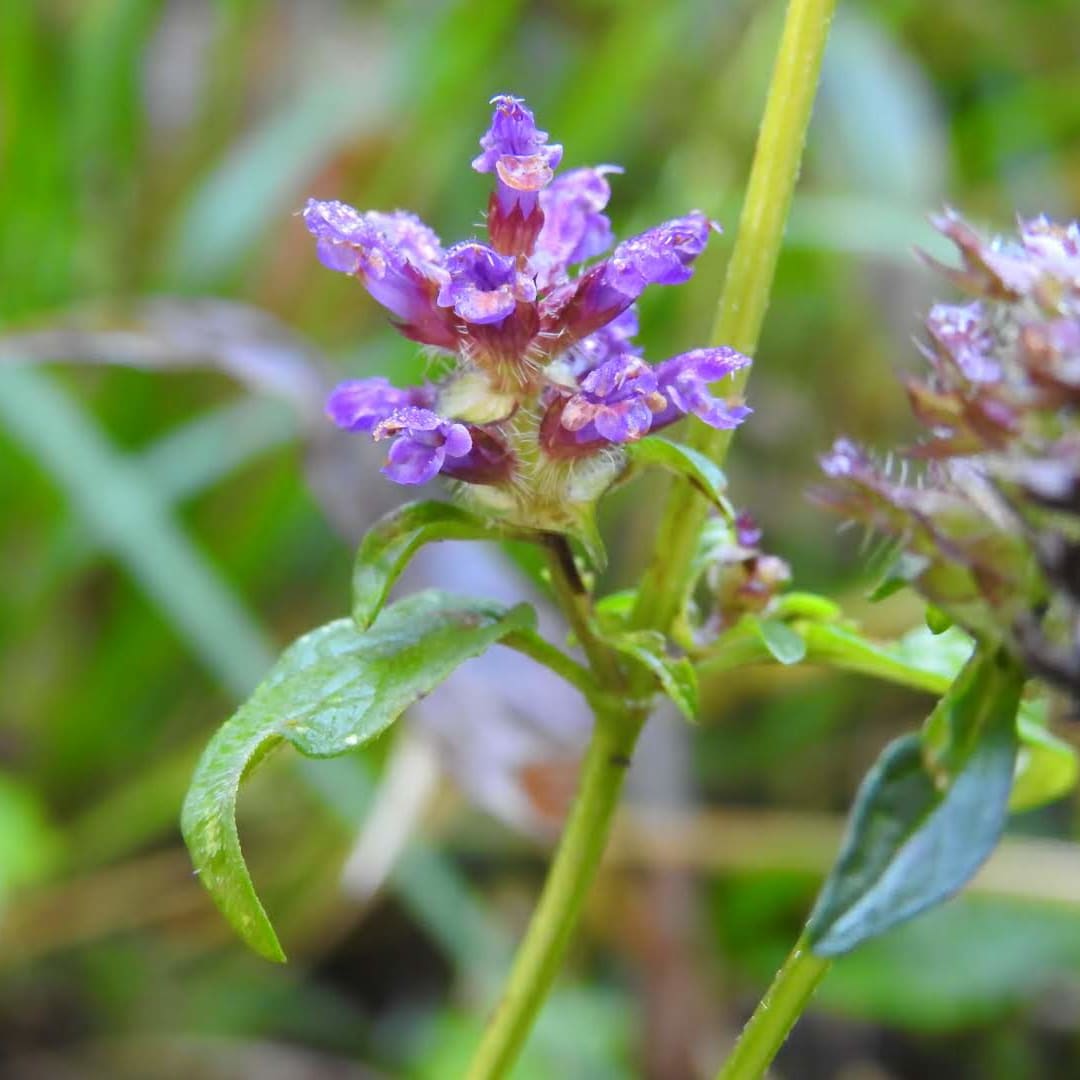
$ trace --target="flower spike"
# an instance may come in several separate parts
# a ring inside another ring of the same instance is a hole
[[[737,426],[750,412],[741,402],[714,396],[710,387],[750,361],[731,349],[700,349],[651,365],[634,339],[638,329],[636,301],[650,284],[673,285],[688,281],[715,225],[698,211],[670,220],[616,245],[606,211],[616,166],[581,167],[556,175],[562,156],[521,99],[500,94],[473,168],[494,176],[486,239],[471,238],[447,248],[421,220],[405,211],[363,213],[341,203],[310,200],[302,213],[324,265],[359,279],[407,337],[452,354],[431,384],[401,389],[382,377],[344,382],[330,395],[326,413],[338,427],[390,442],[384,474],[396,483],[413,486],[440,475],[457,483],[454,494],[488,513],[519,526],[584,535],[596,502],[626,468],[626,446],[688,415],[720,429]],[[1046,243],[1034,229],[1032,243]]]

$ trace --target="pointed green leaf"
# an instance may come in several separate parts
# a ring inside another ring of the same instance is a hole
[[[254,950],[270,960],[284,961],[284,954],[251,882],[241,851],[235,818],[238,789],[244,775],[284,740],[309,757],[330,757],[350,752],[382,733],[407,707],[439,685],[459,665],[507,635],[532,628],[536,617],[526,604],[511,608],[430,590],[410,597],[388,608],[368,631],[360,631],[351,619],[336,620],[298,639],[284,654],[249,700],[219,729],[203,753],[184,802],[181,826],[198,874],[229,922]]]
[[[772,657],[782,664],[787,665],[797,664],[805,658],[807,651],[807,646],[803,637],[788,624],[778,619],[767,618],[754,620],[757,632]]]
[[[690,661],[684,657],[675,658],[667,655],[664,636],[656,631],[642,631],[613,634],[604,638],[611,646],[636,660],[652,673],[665,693],[689,720],[695,720],[699,707],[699,691],[696,671]]]
[[[976,655],[938,706],[927,725],[932,747],[919,735],[904,736],[888,746],[859,789],[841,854],[822,891],[807,926],[811,947],[819,955],[839,955],[948,898],[966,884],[994,849],[1005,823],[1017,752],[1015,719],[1024,677],[1011,661],[1001,656]]]
[[[497,524],[450,503],[425,501],[406,504],[383,516],[365,535],[358,549],[352,576],[353,617],[360,629],[367,629],[382,608],[391,588],[417,549],[427,543],[444,540],[498,540],[511,534]]]
[[[705,455],[691,447],[656,436],[650,436],[628,446],[631,461],[643,465],[660,467],[686,478],[724,512],[730,518],[734,517],[734,511],[725,496],[727,482],[723,471]]]

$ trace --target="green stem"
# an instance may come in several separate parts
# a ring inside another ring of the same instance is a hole
[[[590,596],[578,572],[571,548],[565,536],[548,532],[544,537],[544,547],[548,560],[550,582],[556,598],[586,656],[599,684],[608,691],[619,691],[624,685],[625,681],[616,656],[593,632],[590,614]]]
[[[558,972],[585,899],[597,871],[607,840],[614,812],[645,715],[643,711],[598,713],[592,739],[584,761],[578,796],[566,826],[537,907],[519,951],[502,998],[467,1073],[468,1080],[493,1080],[504,1075],[515,1061]]]
[[[790,0],[736,237],[711,338],[713,343],[730,345],[751,356],[755,353],[768,302],[803,150],[829,26],[836,0]],[[660,527],[653,562],[645,574],[633,619],[637,626],[668,627],[677,614],[696,543],[708,511],[709,502],[684,479],[674,483]],[[719,464],[723,464],[733,434],[696,424],[688,441]],[[724,389],[735,396],[743,392],[750,369],[743,368]]]
[[[504,1075],[516,1058],[556,974],[604,849],[626,770],[645,716],[643,708],[627,705],[624,713],[599,709],[577,797],[536,910],[518,954],[503,998],[489,1026],[468,1074],[470,1080],[493,1080]],[[834,0],[790,0],[734,251],[722,294],[713,339],[753,354],[767,304],[801,156]],[[679,610],[694,548],[707,512],[707,501],[685,482],[676,482],[660,532],[654,560],[642,583],[632,622],[637,626],[668,630]],[[648,690],[644,671],[628,682],[614,653],[592,634],[588,595],[580,580],[564,539],[554,538],[547,543],[553,587],[602,690],[635,698]],[[728,451],[729,435],[700,429],[691,440],[719,463]],[[738,380],[733,392],[741,393],[745,379]]]
[[[756,1080],[764,1074],[829,967],[830,961],[811,952],[804,939],[800,938],[770,986],[741,1035],[732,1054],[717,1075],[717,1080]]]

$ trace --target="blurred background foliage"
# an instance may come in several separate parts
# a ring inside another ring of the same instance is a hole
[[[256,2],[252,0],[6,0],[0,7],[0,427],[0,644],[0,1075],[16,1077],[449,1077],[461,1070],[542,875],[545,845],[428,776],[410,809],[390,774],[416,778],[405,743],[332,764],[282,760],[255,778],[241,808],[246,850],[293,961],[279,970],[243,953],[192,877],[175,818],[196,753],[291,637],[346,610],[350,539],[394,499],[368,452],[321,454],[310,379],[288,374],[295,356],[318,357],[327,377],[383,372],[408,382],[425,363],[351,280],[321,270],[295,212],[309,194],[371,208],[412,207],[451,240],[473,230],[487,198],[487,180],[468,170],[493,92],[523,94],[572,164],[621,162],[611,213],[622,235],[695,206],[734,226],[779,25],[780,3],[466,0]],[[802,499],[818,454],[840,430],[885,446],[912,434],[895,374],[914,362],[918,314],[943,287],[911,254],[936,245],[925,214],[947,201],[981,222],[1007,227],[1014,212],[1075,216],[1080,204],[1080,8],[1071,0],[862,0],[841,4],[778,283],[750,392],[756,415],[740,434],[730,471],[734,497],[762,520],[768,546],[792,562],[799,586],[835,592],[872,633],[888,638],[919,621],[910,599],[867,606],[865,552]],[[522,1077],[707,1076],[797,931],[859,777],[888,737],[922,719],[926,698],[839,674],[767,671],[727,675],[708,686],[702,725],[690,730],[665,715],[643,748],[634,803],[562,984],[518,1074]],[[839,962],[776,1068],[788,1077],[1073,1077],[1080,1074],[1080,868],[1066,845],[1078,827],[1073,799],[1020,820],[995,872],[969,896]],[[704,341],[730,244],[722,237],[700,262],[694,285],[646,297],[642,337],[655,360]],[[634,582],[662,500],[662,484],[636,483],[607,506],[614,588]],[[378,892],[342,889],[342,865],[373,806],[390,841]],[[209,364],[172,362],[232,336],[243,309],[191,306],[201,296],[244,302],[277,317],[272,334]],[[489,694],[475,684],[456,773],[469,779],[470,739],[482,741]],[[528,798],[561,802],[565,776],[515,776]],[[41,336],[85,312],[107,336]],[[477,575],[464,554],[443,561],[443,579],[466,589]],[[119,367],[128,347],[154,355]],[[175,297],[150,318],[146,298]]]

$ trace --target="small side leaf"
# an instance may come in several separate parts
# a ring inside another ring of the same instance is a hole
[[[626,627],[637,601],[637,589],[625,589],[601,597],[594,603],[594,615],[602,631],[616,633]]]
[[[443,540],[495,540],[507,537],[509,533],[498,525],[450,503],[423,501],[405,504],[380,518],[365,535],[358,549],[352,576],[352,615],[358,627],[364,629],[371,625],[385,603],[390,590],[417,549],[427,543]]]
[[[636,631],[631,633],[613,634],[604,638],[611,646],[636,660],[655,676],[661,687],[683,714],[691,721],[695,719],[699,708],[699,690],[696,672],[690,661],[685,657],[673,658],[666,653],[664,636],[654,631]]]
[[[976,655],[934,712],[929,725],[937,735],[946,729],[951,737],[947,748],[937,748],[937,765],[928,764],[927,746],[920,735],[903,736],[888,746],[859,789],[842,852],[820,895],[807,926],[811,948],[820,955],[836,956],[943,901],[964,886],[994,849],[1005,823],[1017,752],[1015,719],[1024,675],[1003,656]]]
[[[1039,702],[1023,702],[1018,725],[1021,743],[1018,756],[1016,774],[1010,798],[1010,811],[1018,812],[1036,808],[1061,797],[1074,788],[1080,775],[1080,761],[1073,746],[1054,735],[1032,717],[1038,710]]]
[[[734,511],[725,496],[727,482],[723,471],[706,456],[691,447],[656,436],[650,436],[628,446],[631,461],[643,465],[660,467],[684,477],[692,483],[730,518],[734,518]]]
[[[254,888],[241,851],[235,818],[238,789],[243,776],[284,740],[309,757],[331,757],[350,752],[382,733],[406,708],[446,679],[454,669],[509,634],[532,629],[536,616],[526,604],[511,608],[428,590],[410,597],[388,608],[370,629],[362,633],[351,619],[336,620],[298,639],[284,654],[252,696],[214,735],[199,761],[182,809],[181,827],[198,874],[222,912],[247,944],[267,959],[284,961],[284,954]]]
[[[784,665],[791,665],[799,663],[806,657],[807,646],[803,637],[788,624],[776,618],[754,619],[756,631],[770,654],[776,661]]]

